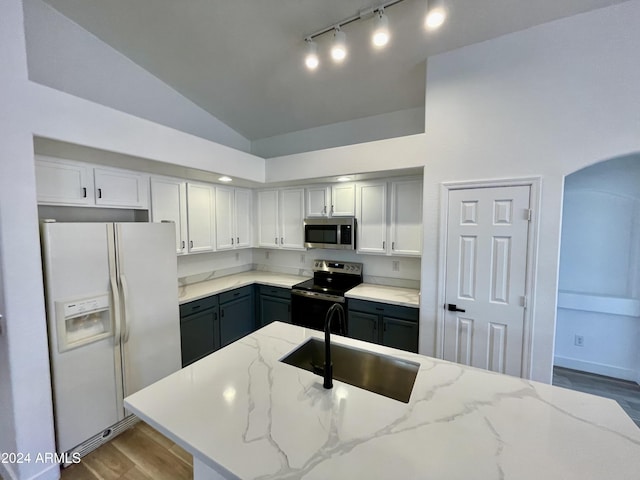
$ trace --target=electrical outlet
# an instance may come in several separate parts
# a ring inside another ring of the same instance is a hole
[[[576,346],[583,347],[584,345],[584,337],[581,335],[575,335],[574,339],[574,343]]]
[[[392,261],[392,271],[399,272],[400,270],[400,262],[398,261]]]

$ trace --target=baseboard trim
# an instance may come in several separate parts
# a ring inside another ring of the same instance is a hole
[[[28,480],[60,480],[60,469],[58,464],[52,464],[43,470],[31,476]],[[17,472],[10,468],[12,466],[8,464],[0,464],[0,477],[5,480],[18,480]]]
[[[629,381],[638,382],[640,372],[615,366],[586,361],[573,358],[558,356],[554,356],[554,365],[560,367],[587,372]]]

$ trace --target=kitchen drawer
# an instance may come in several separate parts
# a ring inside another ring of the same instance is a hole
[[[205,310],[213,308],[217,308],[218,304],[218,297],[215,295],[213,295],[208,297],[190,302],[180,305],[180,318]]]
[[[366,301],[357,299],[348,299],[348,309],[350,310],[387,316],[409,321],[418,322],[419,318],[419,309],[417,308],[394,305],[377,302]]]
[[[239,288],[226,292],[219,294],[219,301],[221,305],[225,303],[242,297],[251,295],[253,292],[253,285],[243,287]]]
[[[286,299],[291,299],[291,290],[287,288],[259,285],[258,287],[259,291],[259,295],[266,295]]]

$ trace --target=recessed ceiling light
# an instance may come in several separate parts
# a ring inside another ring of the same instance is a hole
[[[344,176],[337,178],[337,181],[342,182],[346,182],[351,180],[351,177],[347,176]]]
[[[223,176],[218,178],[218,180],[222,182],[231,182],[232,180],[233,179],[227,176]]]

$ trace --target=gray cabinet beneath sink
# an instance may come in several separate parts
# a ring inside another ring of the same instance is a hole
[[[419,308],[399,306],[355,299],[348,299],[348,336],[357,339],[417,353],[418,349],[419,315]]]

